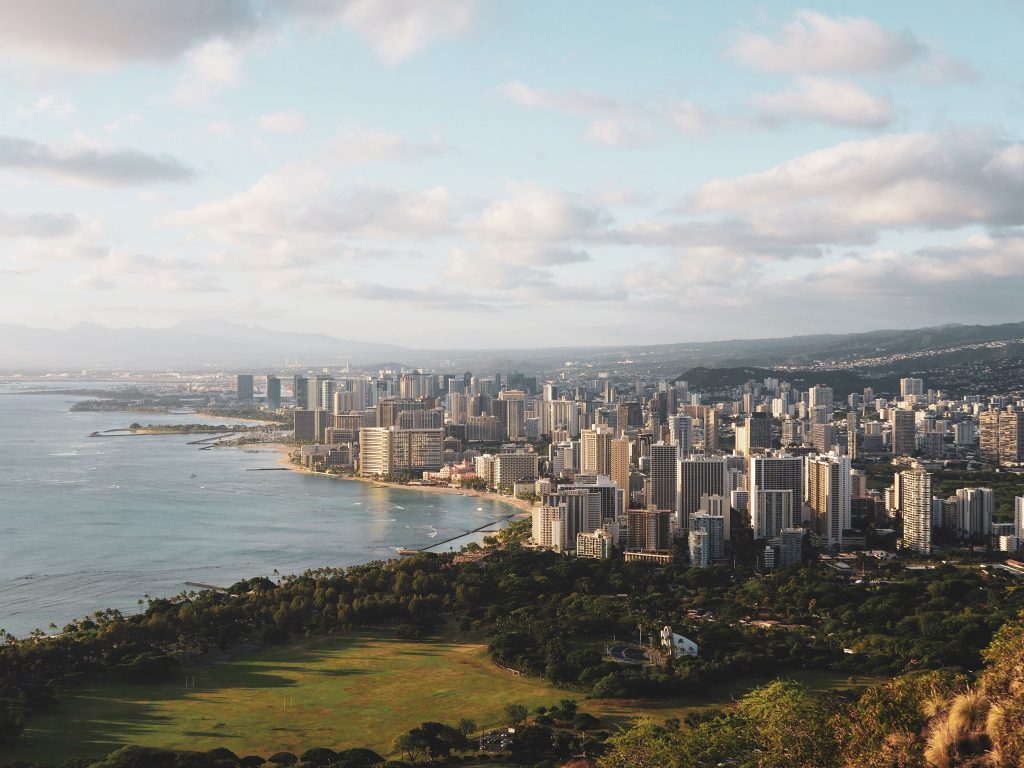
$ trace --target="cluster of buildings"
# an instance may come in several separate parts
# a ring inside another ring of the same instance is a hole
[[[834,552],[865,549],[869,532],[890,535],[896,546],[929,555],[936,535],[965,542],[990,543],[1013,552],[1024,542],[1024,499],[1018,498],[1015,522],[997,523],[992,489],[963,487],[947,500],[933,497],[931,471],[944,467],[996,466],[1011,469],[1024,465],[1024,402],[1005,397],[949,399],[913,377],[901,381],[899,394],[884,398],[869,388],[839,400],[829,386],[815,385],[803,390],[778,379],[752,380],[728,393],[691,392],[687,382],[613,381],[609,375],[583,373],[546,382],[517,372],[490,376],[439,374],[415,370],[293,376],[291,384],[295,440],[307,465],[342,467],[360,475],[486,487],[533,500],[533,544],[586,557],[607,557],[620,550],[629,561],[665,562],[686,553],[695,566],[728,561],[736,536],[753,537],[766,569],[797,563],[811,550]],[[901,467],[889,489],[869,490],[867,473],[853,465],[885,460]],[[268,408],[281,408],[281,379],[267,375],[264,399]],[[238,400],[253,400],[253,376],[238,376]]]

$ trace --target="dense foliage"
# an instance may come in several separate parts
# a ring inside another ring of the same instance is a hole
[[[213,650],[282,642],[297,636],[330,635],[360,626],[412,637],[426,636],[448,615],[466,632],[485,633],[496,664],[547,679],[595,697],[632,697],[684,692],[742,675],[785,676],[785,670],[810,667],[889,676],[948,668],[968,675],[982,667],[982,653],[999,629],[1024,608],[1024,590],[1007,576],[948,566],[921,572],[863,563],[863,577],[852,580],[819,563],[763,577],[741,569],[674,566],[658,568],[618,561],[588,561],[521,549],[514,528],[501,547],[472,562],[454,564],[454,555],[421,554],[403,560],[311,572],[274,581],[262,577],[237,583],[227,592],[205,591],[150,601],[143,613],[129,618],[108,610],[68,625],[62,634],[8,641],[0,650],[0,740],[17,738],[30,713],[56,705],[58,689],[104,673],[142,684],[163,680],[179,666]],[[666,623],[701,647],[700,657],[635,668],[611,661],[604,651],[611,638],[635,638],[640,627],[648,638]],[[440,758],[465,746],[447,726],[423,724],[428,730],[409,736],[415,752]],[[714,727],[734,731],[762,721],[771,714],[753,702],[721,717]],[[773,691],[790,698],[792,708],[807,704],[790,685]],[[544,740],[535,729],[552,727],[543,720],[529,723],[531,738]],[[955,682],[948,676],[928,683],[952,691]],[[1004,696],[1012,683],[991,682]],[[922,727],[914,721],[902,724],[908,734]],[[918,689],[891,695],[920,696]]]

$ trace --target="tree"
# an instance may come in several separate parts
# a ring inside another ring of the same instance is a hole
[[[456,727],[467,738],[478,730],[476,721],[464,717],[459,720]]]
[[[521,704],[507,704],[505,707],[505,712],[506,716],[511,723],[517,726],[525,721],[528,715],[528,711],[527,707]]]
[[[461,751],[471,748],[471,743],[461,731],[444,724],[433,722],[425,722],[395,739],[393,749],[414,761],[424,754],[433,759],[447,759],[453,751]]]
[[[13,742],[22,735],[24,728],[23,719],[20,713],[13,708],[0,704],[0,744]]]
[[[598,763],[600,768],[682,768],[679,757],[680,747],[678,735],[660,728],[649,721],[645,721],[608,739],[610,750]]]

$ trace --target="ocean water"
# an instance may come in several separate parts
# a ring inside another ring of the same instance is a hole
[[[507,516],[513,510],[493,500],[379,487],[285,471],[249,471],[276,465],[279,454],[271,449],[199,449],[186,443],[203,436],[176,435],[93,438],[88,434],[131,424],[209,422],[208,418],[177,415],[70,412],[78,396],[11,393],[42,388],[38,384],[0,384],[0,628],[19,636],[109,607],[135,613],[143,596],[171,596],[187,588],[186,581],[226,586],[244,577],[297,573],[313,567],[350,565],[395,556],[395,547],[425,547]],[[477,535],[442,546],[455,548]]]

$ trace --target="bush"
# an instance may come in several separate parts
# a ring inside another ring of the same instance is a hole
[[[327,748],[320,747],[309,749],[300,755],[301,764],[313,768],[325,768],[333,764],[338,756],[335,751]]]
[[[364,748],[352,748],[338,752],[336,759],[331,768],[370,768],[384,762],[384,758],[372,750]]]

